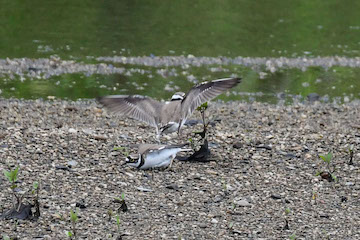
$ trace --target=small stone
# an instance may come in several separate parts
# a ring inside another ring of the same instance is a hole
[[[251,204],[247,201],[242,199],[243,200],[235,201],[235,205],[236,204],[241,207],[249,207],[253,205]]]
[[[69,160],[71,161],[68,161],[68,166],[70,167],[74,167],[78,164],[77,161],[73,160]]]
[[[75,206],[81,209],[82,209],[86,208],[85,201],[83,200],[80,201],[75,203],[77,204]]]
[[[198,227],[199,226],[201,228],[207,228],[207,225],[204,223],[199,223]]]
[[[73,128],[69,128],[68,131],[70,133],[77,133],[77,130]]]
[[[62,165],[59,165],[55,166],[55,169],[60,170],[68,170],[70,169],[66,166]]]
[[[171,185],[167,185],[166,188],[169,189],[178,191],[179,189],[179,187],[175,184],[169,184]]]
[[[233,144],[233,146],[235,149],[239,149],[243,147],[243,144],[241,142],[237,142]]]
[[[137,190],[144,192],[150,192],[154,190],[147,188],[143,187],[139,186],[141,187],[137,187]]]
[[[218,220],[214,218],[211,220],[211,223],[216,224],[218,223]]]
[[[307,95],[307,99],[310,103],[311,102],[319,101],[320,97],[319,94],[315,93],[311,93]]]
[[[281,199],[281,196],[277,194],[272,194],[271,197],[273,199],[277,199],[275,200],[280,199]]]
[[[109,138],[107,136],[103,135],[93,135],[92,137],[96,140],[106,140]]]

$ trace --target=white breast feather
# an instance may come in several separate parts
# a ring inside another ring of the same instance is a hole
[[[175,157],[178,152],[181,151],[181,148],[172,148],[168,149],[164,149],[160,151],[157,151],[149,152],[146,156],[145,162],[141,169],[162,168],[169,166],[171,162]]]

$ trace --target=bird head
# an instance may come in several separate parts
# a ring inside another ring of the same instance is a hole
[[[171,101],[175,101],[182,100],[184,99],[185,93],[183,92],[177,92],[172,96]]]
[[[128,156],[127,156],[125,160],[125,163],[121,164],[124,165],[129,165],[134,167],[138,167],[140,165],[141,161],[141,155],[139,154],[132,154]]]

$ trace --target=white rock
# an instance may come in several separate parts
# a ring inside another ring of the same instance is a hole
[[[70,133],[77,133],[77,130],[73,128],[69,128],[68,131]]]
[[[211,223],[216,224],[218,223],[218,219],[217,221],[214,217],[211,221]]]

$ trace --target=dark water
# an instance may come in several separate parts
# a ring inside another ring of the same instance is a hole
[[[95,57],[106,56],[178,56],[191,54],[195,56],[262,57],[337,56],[358,57],[360,49],[360,1],[316,0],[291,1],[285,0],[254,0],[164,1],[121,1],[117,0],[97,1],[18,1],[0,0],[0,58],[48,58],[53,55],[83,63],[97,63]],[[215,71],[209,67],[199,67],[189,66],[188,70],[177,67],[147,67],[146,66],[120,65],[128,69],[137,68],[148,72],[144,74],[140,73],[109,75],[66,74],[46,79],[31,79],[0,72],[0,97],[33,98],[52,96],[74,99],[81,98],[90,98],[107,94],[143,94],[159,98],[168,98],[172,91],[164,91],[164,85],[177,86],[184,92],[193,85],[188,79],[189,74],[201,81],[234,75],[243,77],[244,81],[229,97],[223,96],[224,100],[233,99],[257,100],[274,102],[283,95],[305,95],[314,91],[322,96],[356,99],[360,97],[360,72],[358,68],[342,67],[334,67],[327,69],[312,67],[303,70],[296,68],[283,68],[273,73],[265,69],[255,69],[251,67],[230,65],[221,67],[223,71]],[[169,72],[173,68],[178,73],[174,76],[164,76],[158,72],[165,68]],[[262,77],[259,72],[266,73]]]

